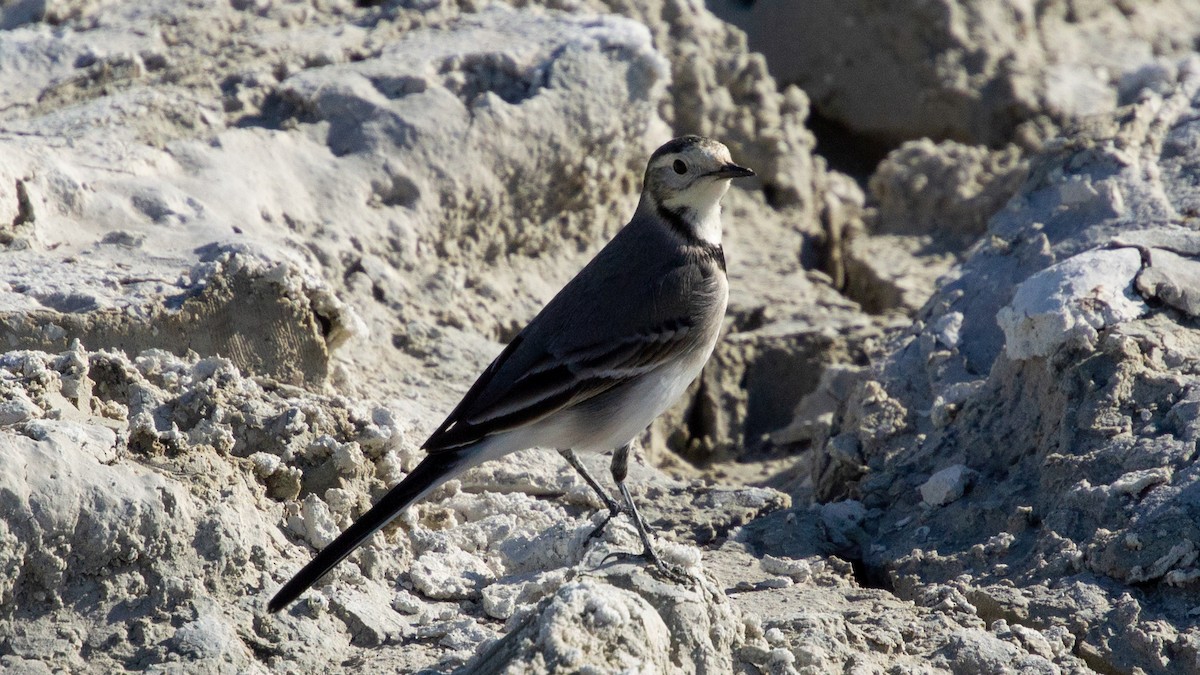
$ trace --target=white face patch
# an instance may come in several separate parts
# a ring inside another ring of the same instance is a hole
[[[720,245],[722,238],[720,199],[726,194],[730,184],[729,179],[718,179],[702,178],[685,190],[663,201],[663,206],[681,214],[697,237],[711,244]]]

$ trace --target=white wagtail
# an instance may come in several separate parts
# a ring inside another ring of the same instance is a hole
[[[287,582],[267,605],[272,613],[288,605],[373,534],[435,488],[469,468],[518,450],[536,447],[555,448],[577,469],[609,508],[609,519],[621,509],[598,485],[575,456],[574,450],[605,452],[615,449],[611,473],[639,534],[647,558],[664,567],[653,551],[645,526],[624,483],[631,442],[687,389],[714,350],[727,305],[728,287],[721,239],[720,202],[733,178],[753,176],[754,172],[732,162],[728,149],[718,141],[686,135],[666,143],[652,154],[647,167],[641,199],[632,220],[551,300],[486,369],[449,416],[422,446],[429,454],[413,471]]]

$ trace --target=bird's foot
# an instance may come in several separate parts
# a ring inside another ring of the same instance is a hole
[[[602,534],[609,523],[615,517],[622,513],[620,507],[613,501],[609,500],[608,507],[608,514],[601,523],[592,530],[585,539],[582,546],[585,547]]]
[[[635,553],[624,551],[618,551],[612,552],[605,556],[597,567],[602,567],[609,564],[634,560],[652,563],[654,569],[663,576],[674,582],[680,583],[689,581],[691,577],[683,568],[672,565],[664,561],[651,549],[647,549],[639,553]]]

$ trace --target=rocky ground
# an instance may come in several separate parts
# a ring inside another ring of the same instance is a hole
[[[1200,6],[1185,0],[1150,2],[951,0],[905,3],[581,0],[534,2],[137,2],[82,0],[0,5],[0,455],[0,667],[11,672],[223,672],[1200,673],[1200,184]],[[724,339],[698,383],[644,436],[630,482],[668,557],[692,578],[676,582],[608,553],[638,549],[633,525],[620,519],[589,543],[600,504],[556,454],[532,450],[469,472],[412,509],[283,614],[265,613],[266,598],[421,459],[419,445],[498,350],[631,214],[649,151],[682,132],[715,136],[760,177],[726,197],[726,247],[733,289]]]

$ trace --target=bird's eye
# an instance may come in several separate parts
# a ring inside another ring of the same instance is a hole
[[[687,164],[682,160],[678,159],[673,162],[673,169],[676,173],[681,175],[687,173]]]

